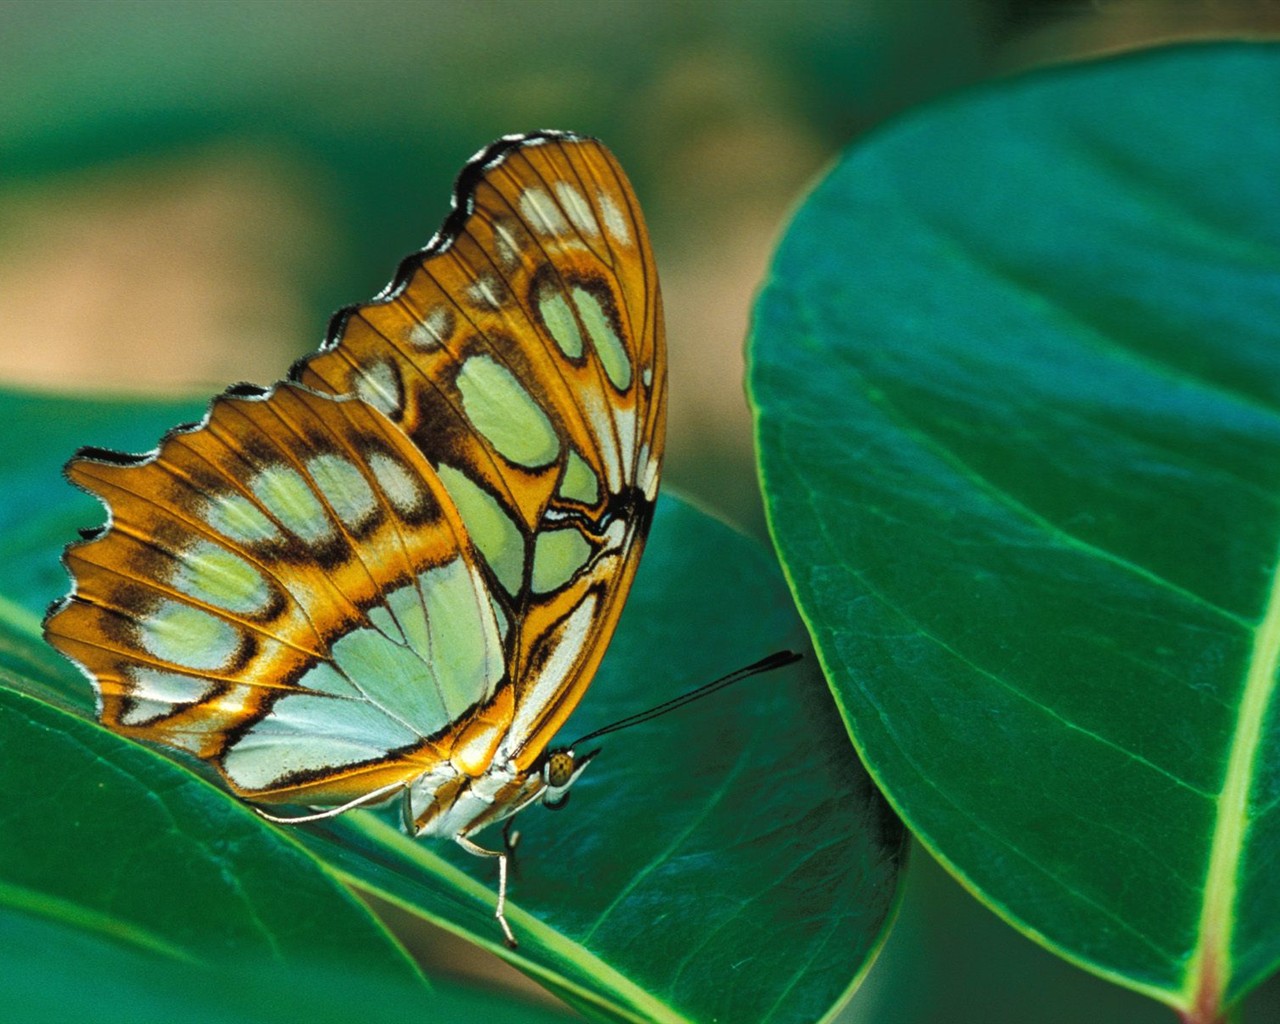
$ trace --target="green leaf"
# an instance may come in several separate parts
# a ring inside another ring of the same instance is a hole
[[[521,945],[512,960],[582,1010],[605,1019],[815,1021],[838,1004],[875,952],[896,888],[903,833],[863,774],[851,764],[843,731],[811,657],[805,665],[759,677],[653,722],[603,739],[603,752],[575,787],[571,806],[553,814],[537,808],[523,815],[509,914]],[[602,669],[566,733],[569,739],[667,699],[774,650],[803,643],[779,574],[759,548],[683,503],[664,499],[623,620]],[[355,882],[502,952],[493,917],[494,866],[453,848],[414,843],[369,815],[352,815],[320,834],[320,850]]]
[[[677,1021],[751,1019],[775,1022],[819,1020],[840,1003],[874,956],[893,907],[904,833],[866,776],[851,766],[845,735],[812,657],[801,665],[748,681],[659,720],[609,736],[564,811],[524,813],[508,912],[522,945],[514,954],[503,949],[494,916],[495,863],[469,856],[451,843],[413,842],[375,812],[356,812],[329,823],[286,830],[268,825],[222,791],[161,756],[27,696],[11,697],[44,715],[42,759],[6,757],[6,768],[23,773],[7,791],[32,791],[40,778],[92,778],[89,769],[106,774],[110,798],[95,804],[94,833],[106,828],[133,852],[142,838],[160,866],[180,855],[185,879],[204,858],[216,877],[285,877],[272,858],[294,858],[331,886],[333,878],[379,895],[495,950],[590,1014],[604,1019]],[[777,567],[760,547],[682,502],[664,499],[629,604],[604,666],[569,728],[568,739],[652,705],[779,648],[804,644],[804,634]],[[45,604],[47,580],[36,572],[14,581],[8,634],[0,629],[0,665],[23,690],[72,707],[89,688],[69,667],[39,645],[27,609]],[[102,895],[103,875],[86,857],[67,853],[55,874],[81,903]],[[175,885],[142,894],[163,918],[207,932]],[[159,790],[166,816],[184,811],[207,829],[171,850],[155,810]],[[50,838],[67,828],[67,795],[61,788],[37,809]],[[0,741],[23,751],[37,740],[14,733],[20,720],[0,713]],[[315,941],[345,941],[349,928],[320,926],[309,908],[304,915]],[[264,885],[286,919],[298,899],[314,897]],[[394,955],[384,940],[364,943],[368,968]],[[28,418],[76,415],[70,406],[26,407]],[[15,855],[14,872],[42,870],[29,849]],[[110,906],[136,918],[129,897],[115,892]],[[230,951],[250,950],[233,930],[219,941]],[[179,947],[198,956],[198,939],[184,934]],[[148,932],[174,942],[169,932],[144,918]],[[39,480],[38,457],[17,476]],[[64,750],[63,733],[75,736],[76,757]],[[307,965],[332,959],[300,949]],[[66,453],[46,456],[50,475]],[[56,566],[57,548],[49,545],[43,556]],[[89,507],[79,525],[101,520]],[[62,499],[48,494],[44,507],[57,509]]]
[[[362,970],[358,965],[317,959],[288,965],[261,962],[239,965],[230,977],[227,969],[158,957],[76,927],[61,925],[45,917],[0,909],[0,963],[4,967],[2,991],[6,1018],[24,1024],[66,1024],[69,1020],[102,1024],[344,1024],[373,1016],[377,1021],[409,1021],[425,1019],[446,1024],[493,1020],[511,1024],[552,1024],[566,1020],[562,1013],[521,1005],[505,997],[474,992],[451,985],[435,985],[430,992],[415,980]]]
[[[292,966],[321,963],[346,965],[353,973],[380,976],[388,983],[421,987],[419,977],[399,946],[361,904],[302,848],[262,827],[249,810],[165,758],[120,739],[93,724],[0,685],[0,791],[9,794],[0,813],[0,914],[40,920],[161,960],[153,969],[198,965],[207,967]]]
[[[977,895],[1027,934],[1086,967],[1190,1013],[1234,1003],[1280,961],[1280,780],[1275,683],[1280,644],[1280,207],[1274,200],[1280,173],[1280,48],[1235,45],[1173,49],[1004,82],[891,125],[850,154],[804,203],[781,246],[756,314],[750,379],[771,528],[836,695],[867,765],[916,834]]]

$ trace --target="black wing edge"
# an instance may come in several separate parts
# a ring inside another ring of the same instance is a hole
[[[198,431],[208,424],[216,403],[224,399],[267,400],[281,384],[303,387],[298,378],[307,361],[315,355],[333,348],[338,342],[347,319],[362,306],[389,300],[405,286],[421,259],[447,249],[459,235],[473,208],[474,194],[483,176],[515,151],[551,142],[598,142],[594,137],[570,131],[546,129],[503,136],[476,153],[464,166],[455,180],[450,210],[441,226],[424,248],[408,255],[401,261],[391,282],[371,300],[342,307],[333,314],[320,349],[296,360],[284,378],[267,387],[248,382],[234,383],[212,398],[199,421],[180,424],[165,431],[153,449],[143,453],[130,453],[93,446],[80,447],[64,466],[64,474],[72,462],[86,460],[117,466],[137,466],[153,461],[165,443],[174,436]]]
[[[247,401],[269,401],[282,386],[310,392],[312,390],[297,382],[281,380],[267,388],[247,381],[230,385],[210,400],[200,420],[178,424],[164,431],[154,448],[146,452],[133,453],[93,446],[81,446],[62,467],[63,477],[79,490],[98,499],[106,512],[106,521],[100,525],[77,528],[80,539],[66,545],[60,558],[70,577],[75,578],[66,563],[66,556],[73,549],[99,538],[109,531],[113,525],[111,507],[104,499],[71,480],[69,471],[74,462],[87,461],[115,467],[135,467],[149,464],[158,458],[164,446],[175,437],[199,432],[208,425],[217,407],[228,400]],[[73,596],[74,590],[65,597],[55,600],[46,613],[46,619]],[[327,399],[335,401],[349,401],[347,396],[322,395]]]
[[[475,154],[463,167],[455,179],[449,211],[439,228],[424,247],[409,254],[401,260],[391,281],[372,299],[342,307],[333,314],[319,349],[294,361],[287,378],[293,381],[299,380],[312,356],[333,350],[339,344],[347,322],[361,308],[391,300],[401,293],[422,261],[448,249],[462,232],[466,221],[473,211],[475,193],[484,176],[514,152],[543,144],[558,142],[599,142],[596,137],[571,131],[545,129],[502,136]]]

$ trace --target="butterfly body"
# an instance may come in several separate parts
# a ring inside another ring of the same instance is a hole
[[[85,448],[67,467],[69,479],[102,499],[110,517],[63,556],[75,587],[46,617],[46,637],[81,667],[95,687],[101,722],[122,734],[186,751],[214,765],[234,792],[253,802],[340,809],[399,794],[411,834],[452,837],[470,848],[468,836],[540,799],[558,800],[581,767],[551,771],[547,745],[583,695],[603,655],[634,575],[656,498],[664,426],[666,363],[656,271],[634,194],[611,155],[595,140],[559,132],[503,138],[473,159],[459,177],[452,212],[431,244],[403,262],[392,284],[372,302],[338,312],[325,345],[272,389],[238,386],[215,399],[202,422],[169,431],[156,450],[141,457]]]

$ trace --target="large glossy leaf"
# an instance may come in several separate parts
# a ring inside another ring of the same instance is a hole
[[[866,763],[918,836],[978,895],[1022,930],[1083,965],[1205,1019],[1255,986],[1280,960],[1280,775],[1275,690],[1280,641],[1280,231],[1280,49],[1270,45],[1175,49],[1007,81],[894,124],[851,152],[802,206],[779,251],[756,314],[751,379],[771,526],[838,699]]]
[[[355,963],[315,959],[287,965],[266,960],[229,969],[149,953],[72,925],[7,909],[0,911],[0,984],[6,1020],[28,1024],[234,1024],[347,1024],[362,1020],[395,1022],[427,1019],[436,1024],[473,1024],[477,1021],[501,1020],[506,1024],[552,1024],[566,1020],[563,1013],[515,1003],[510,998],[437,983],[428,992],[416,979],[392,977],[381,971],[368,972]]]
[[[33,773],[56,777],[63,732],[76,735],[100,771],[134,781],[117,786],[96,817],[166,861],[175,852],[153,842],[156,787],[219,837],[194,838],[184,860],[194,863],[212,843],[220,875],[278,871],[261,862],[286,854],[491,947],[590,1013],[605,1019],[814,1021],[832,1011],[871,961],[893,904],[904,833],[866,777],[851,761],[842,729],[814,661],[747,682],[660,720],[608,737],[566,811],[526,813],[508,912],[522,944],[514,954],[504,950],[493,914],[494,864],[468,856],[451,844],[415,843],[374,812],[358,812],[325,826],[283,829],[265,824],[218,789],[156,753],[145,751],[51,705],[82,706],[87,685],[34,639],[34,611],[65,586],[44,594],[46,574],[34,572],[12,583],[9,641],[0,643],[0,665],[29,696],[12,697],[49,718],[46,761],[6,757],[6,766],[24,772],[9,789],[36,787]],[[805,642],[780,573],[760,547],[679,501],[664,500],[619,633],[567,739],[646,707],[779,648]],[[55,471],[66,451],[24,462],[12,475],[51,509],[74,497]],[[102,885],[99,873],[69,854],[61,869],[87,899]],[[65,824],[65,790],[37,808],[52,843]],[[74,407],[31,401],[24,416],[75,416]],[[23,752],[31,740],[12,734],[16,720],[0,713],[0,740]],[[171,890],[152,897],[179,921],[189,909]],[[25,548],[33,562],[41,545],[56,567],[57,546],[41,540]],[[91,504],[77,506],[84,526],[100,517]],[[232,821],[246,838],[227,841],[223,821]],[[376,963],[390,953],[371,942],[365,956]],[[287,905],[293,892],[272,893]],[[80,439],[113,444],[114,437]],[[101,429],[117,429],[108,415]]]
[[[554,815],[537,809],[523,816],[512,920],[522,943],[515,960],[584,1011],[615,1019],[816,1021],[839,1003],[874,951],[895,891],[903,833],[850,755],[815,662],[758,678],[652,723],[604,739],[604,750],[575,789],[572,806]],[[781,578],[759,549],[684,504],[663,503],[634,590],[606,663],[570,727],[570,738],[649,706],[742,663],[802,641]],[[493,868],[450,847],[426,849],[365,816],[354,816],[334,830],[329,856],[356,881],[498,948],[492,913]],[[459,868],[481,884],[455,881],[450,892],[432,878],[455,879]]]
[[[325,964],[394,988],[414,987],[425,1002],[431,996],[402,950],[361,903],[305,850],[261,827],[247,808],[238,807],[207,784],[161,756],[121,741],[91,723],[0,684],[0,790],[8,795],[0,812],[0,915],[9,952],[1,975],[5,986],[29,983],[19,952],[33,949],[22,936],[48,927],[75,932],[74,948],[109,946],[123,956],[146,956],[154,973],[185,969],[280,972]]]

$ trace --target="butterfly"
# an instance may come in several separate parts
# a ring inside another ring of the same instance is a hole
[[[144,456],[83,447],[66,466],[69,480],[101,499],[109,518],[63,554],[74,587],[46,615],[45,634],[93,683],[100,722],[119,734],[188,752],[214,766],[234,793],[255,805],[292,804],[319,809],[289,820],[312,820],[398,796],[409,834],[453,839],[470,853],[499,858],[498,920],[509,945],[516,944],[504,914],[508,849],[482,848],[471,836],[536,802],[559,805],[589,759],[548,745],[588,687],[617,624],[652,519],[663,449],[667,371],[659,279],[635,194],[612,154],[592,137],[550,131],[502,138],[475,156],[457,178],[451,211],[429,245],[403,260],[392,283],[370,302],[338,311],[323,345],[271,389],[238,384],[213,400],[201,422],[176,427]]]

